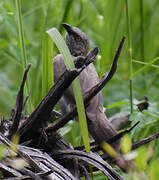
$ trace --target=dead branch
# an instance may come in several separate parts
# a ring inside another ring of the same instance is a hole
[[[23,109],[23,95],[24,87],[26,80],[28,72],[31,66],[31,64],[30,64],[26,67],[23,78],[20,88],[20,89],[17,96],[16,103],[16,107],[13,115],[12,116],[11,120],[13,123],[10,129],[9,134],[10,137],[17,131],[19,124],[21,116]]]
[[[22,142],[34,137],[37,135],[39,129],[43,127],[43,126],[48,120],[52,110],[56,104],[63,94],[63,93],[72,82],[79,74],[83,69],[78,70],[76,69],[74,70],[69,70],[71,71],[66,70],[63,74],[60,79],[50,90],[37,107],[26,120],[24,124],[20,128],[18,131],[18,134],[20,134]],[[31,132],[33,133],[28,133]]]
[[[158,138],[159,138],[159,132],[153,135],[138,141],[134,142],[132,146],[132,150],[139,148],[139,147],[149,143],[150,142]]]
[[[117,64],[120,53],[125,40],[125,36],[124,36],[121,41],[115,55],[112,66],[107,76],[107,74],[106,74],[102,77],[99,83],[88,91],[88,92],[84,94],[84,102],[85,106],[87,106],[90,100],[100,91],[101,91],[101,90],[111,79],[115,73],[117,68]],[[50,128],[47,128],[46,132],[48,133],[52,131],[56,131],[62,127],[67,123],[68,123],[70,119],[72,119],[77,115],[77,111],[76,106],[72,109],[72,111],[68,113],[60,120],[54,125],[49,127]]]
[[[66,89],[70,86],[72,82],[80,73],[83,69],[91,63],[92,63],[96,56],[98,52],[98,48],[96,46],[86,57],[86,65],[82,63],[80,64],[82,69],[66,70],[55,84],[50,90],[41,102],[37,107],[26,120],[24,124],[20,128],[18,131],[18,134],[19,132],[21,138],[21,142],[23,142],[34,137],[38,136],[38,134],[40,130],[48,120],[50,116],[52,110],[57,103],[58,101],[61,97]],[[81,60],[80,57],[76,63]],[[28,133],[31,132],[33,133]]]
[[[55,154],[53,155],[60,158],[60,159],[62,158],[66,158],[70,159],[71,158],[75,158],[83,161],[89,163],[87,164],[91,164],[96,167],[106,175],[109,179],[114,180],[123,180],[123,177],[119,174],[106,162],[98,155],[97,154],[89,153],[84,152],[76,150],[65,150],[63,151],[59,151]]]

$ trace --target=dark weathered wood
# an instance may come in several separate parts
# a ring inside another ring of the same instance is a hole
[[[73,70],[66,70],[63,74],[60,79],[50,90],[37,107],[26,120],[24,124],[22,126],[18,131],[18,134],[19,132],[21,138],[21,142],[25,141],[31,138],[36,137],[38,132],[48,120],[52,110],[59,100],[63,94],[63,93],[69,86],[72,82],[79,74],[82,70],[82,69],[79,70],[75,69]]]
[[[37,107],[26,120],[24,124],[22,126],[18,131],[18,134],[19,132],[21,138],[21,142],[23,142],[34,137],[38,136],[38,134],[41,128],[43,128],[44,124],[48,121],[52,110],[62,96],[65,90],[70,86],[72,82],[80,73],[84,68],[94,61],[95,58],[98,52],[98,48],[96,47],[86,56],[86,60],[85,63],[87,64],[77,62],[81,60],[79,57],[76,61],[76,63],[78,63],[80,69],[68,70],[66,70],[55,84],[50,90]]]
[[[128,129],[124,130],[113,137],[112,136],[109,140],[108,138],[108,143],[113,143],[120,139],[122,136],[128,133],[134,129],[140,122],[139,120],[138,122],[136,122],[133,126]]]
[[[28,176],[32,179],[37,180],[44,180],[38,175],[40,174],[35,173],[32,171],[26,168],[23,168],[21,171],[22,173],[27,175]],[[46,176],[46,180],[50,180],[47,178]]]
[[[91,51],[90,51],[86,57],[84,56],[78,56],[73,58],[75,58],[74,63],[76,68],[80,68],[85,65],[86,66],[87,66],[95,60],[95,58],[99,51],[98,47],[93,48]]]
[[[106,162],[98,155],[97,154],[89,153],[84,152],[76,150],[73,150],[69,149],[71,150],[66,150],[57,152],[57,153],[53,155],[60,158],[60,159],[65,158],[76,158],[83,161],[88,162],[86,163],[91,164],[96,167],[101,171],[111,180],[123,180],[123,177],[119,174]]]
[[[3,169],[9,173],[16,177],[21,177],[21,174],[29,176],[29,178],[31,177],[34,179],[41,179],[41,176],[43,176],[43,174],[50,172],[48,175],[53,175],[56,180],[56,178],[60,180],[62,179],[75,180],[77,179],[71,174],[69,170],[68,170],[51,158],[48,154],[41,151],[37,149],[24,146],[18,145],[13,144],[12,142],[1,133],[0,134],[0,142],[4,143],[8,148],[12,146],[13,147],[17,147],[17,156],[21,157],[21,158],[25,159],[28,164],[28,168],[27,166],[19,170],[15,170],[12,168],[7,167],[9,166],[8,161],[6,161],[6,165],[4,166],[3,166],[4,162],[3,163],[3,164],[0,164],[0,167],[3,167]],[[47,179],[47,176],[44,178]],[[47,165],[47,170],[46,168]],[[22,178],[23,180],[23,175]]]
[[[15,176],[20,178],[20,177],[24,176],[22,174],[15,169],[7,166],[7,164],[3,162],[0,162],[0,166],[1,172],[4,172],[11,176]]]
[[[31,66],[31,64],[30,64],[26,67],[23,78],[20,88],[20,89],[17,96],[16,103],[16,107],[14,113],[12,115],[11,120],[13,123],[10,129],[9,136],[11,137],[15,132],[16,134],[16,132],[18,128],[21,117],[22,112],[23,108],[23,97],[24,87],[27,77],[28,72]]]

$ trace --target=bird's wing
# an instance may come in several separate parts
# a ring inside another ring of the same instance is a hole
[[[79,76],[82,92],[84,94],[90,89],[96,85],[99,81],[99,78],[95,68],[93,64],[90,64]],[[94,118],[98,118],[95,116],[98,116],[98,113],[102,113],[104,112],[103,107],[103,100],[101,92],[99,92],[90,102],[88,108],[87,106],[87,110],[86,110],[89,115],[91,113],[92,116],[94,116]]]
[[[64,93],[64,94],[59,101],[58,104],[64,114],[70,111],[70,110],[75,103],[73,93],[72,87],[70,86]],[[54,57],[53,61],[54,67],[54,82],[56,83],[60,77],[65,71],[66,70],[66,66],[65,66],[63,58],[61,54],[58,54],[58,55]]]
[[[88,120],[88,126],[89,130],[96,141],[99,143],[104,142],[102,141],[107,140],[117,134],[117,132],[107,118],[104,112],[103,101],[102,94],[100,91],[96,96],[92,98],[92,99],[89,103],[89,105],[86,110],[86,112]],[[93,87],[99,82],[99,78],[95,68],[93,64],[90,64],[79,76],[81,86],[83,94],[87,91]]]

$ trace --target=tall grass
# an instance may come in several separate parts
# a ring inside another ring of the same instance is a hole
[[[100,49],[101,60],[97,69],[100,75],[101,75],[109,69],[114,51],[126,27],[124,15],[125,7],[123,3],[124,1],[119,1],[113,0],[109,2],[104,0],[96,1],[86,0],[88,1],[73,1],[69,7],[69,10],[64,20],[72,25],[76,25],[86,32],[91,42],[90,47],[98,45]],[[64,6],[63,1],[58,1],[56,0],[44,2],[43,0],[28,1],[26,5],[25,0],[22,4],[23,20],[23,33],[25,29],[25,46],[30,61],[33,65],[30,73],[34,79],[30,78],[30,90],[34,97],[39,93],[39,89],[41,89],[42,66],[41,55],[41,43],[43,38],[41,33],[53,26],[55,27],[59,27],[64,15],[63,10]],[[159,55],[157,49],[158,45],[157,41],[158,37],[158,22],[157,9],[158,1],[154,0],[150,3],[143,1],[143,12],[139,9],[140,1],[134,0],[129,8],[131,16],[131,21],[133,24],[132,38],[133,40],[132,44],[133,48],[133,59],[138,60],[141,54],[141,32],[144,32],[144,52],[146,57],[145,62],[146,64],[149,59],[154,59],[154,57]],[[14,43],[17,42],[16,26],[14,20],[14,13],[19,11],[14,9],[14,3],[9,1],[4,1],[0,6],[1,14],[1,20],[5,20],[0,25],[1,34],[0,45],[0,55],[1,61],[0,65],[2,72],[4,69],[6,75],[11,81],[13,83],[12,88],[7,86],[10,91],[14,92],[19,82],[15,74],[11,72],[19,71],[20,65],[19,50]],[[116,77],[120,77],[120,83],[122,83],[122,90],[119,97],[118,93],[113,93],[115,90],[119,91],[120,89],[117,84],[119,79],[114,78],[110,83],[102,92],[107,95],[104,101],[105,105],[109,105],[119,100],[126,99],[127,97],[127,85],[124,80],[127,80],[127,71],[128,63],[124,52],[122,53]],[[134,81],[136,85],[142,91],[141,83],[138,84],[137,78]],[[134,71],[141,67],[136,63],[133,64]],[[144,21],[145,29],[141,28],[141,16]],[[2,108],[4,104],[1,97],[0,103]],[[39,102],[37,97],[34,104],[35,105]],[[136,98],[140,98],[139,94],[138,92]],[[93,18],[96,23],[91,23]],[[147,85],[145,91],[149,90]],[[10,72],[5,70],[10,68]],[[1,90],[1,94],[5,94]],[[3,110],[7,112],[9,109]],[[106,112],[109,114],[110,111]],[[158,100],[159,96],[157,96]]]
[[[18,25],[19,37],[20,41],[21,57],[23,59],[21,59],[23,66],[23,74],[24,72],[24,71],[27,65],[27,59],[25,47],[24,36],[24,30],[22,22],[21,4],[21,0],[17,0],[15,1],[16,3],[16,7],[17,19]],[[26,88],[28,89],[24,91],[27,92],[24,94],[29,94],[30,92],[29,93],[30,89],[29,86],[29,82],[27,79],[26,84]],[[28,105],[28,111],[31,112],[31,101],[29,98]]]
[[[145,60],[145,46],[144,48],[145,44],[145,38],[144,35],[145,37],[144,26],[144,16],[143,12],[144,14],[143,10],[144,10],[143,4],[143,0],[140,0],[140,27],[141,41],[140,46],[141,44],[141,58],[144,62]]]
[[[128,48],[129,56],[129,72],[130,70],[129,74],[130,88],[129,86],[130,94],[130,105],[131,113],[133,113],[133,70],[132,55],[132,40],[131,29],[130,18],[129,9],[129,5],[128,0],[125,1],[126,5],[126,11],[127,27],[128,42],[128,46],[129,50]]]
[[[23,72],[27,64],[27,59],[25,47],[24,36],[24,31],[22,21],[21,5],[21,0],[17,0],[15,1],[16,3],[16,9],[17,15],[18,29],[19,33],[20,45],[22,57],[23,70]]]

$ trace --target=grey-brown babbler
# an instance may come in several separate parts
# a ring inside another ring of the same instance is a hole
[[[89,131],[95,140],[100,144],[104,141],[105,141],[117,134],[117,132],[105,115],[104,112],[102,96],[101,92],[99,92],[90,102],[87,108],[86,109],[86,113]],[[69,24],[63,23],[63,27],[65,28],[67,32],[66,37],[66,43],[69,49],[72,56],[73,60],[80,56],[86,56],[88,52],[89,42],[87,37],[85,33],[78,28],[76,27],[71,27]],[[95,68],[93,64],[90,64],[80,73],[79,78],[82,91],[82,95],[83,94],[91,88],[96,85],[99,80],[99,78]],[[70,108],[75,105],[75,102],[72,87],[70,86],[59,101],[59,105],[63,113],[65,113],[69,112]],[[65,67],[63,58],[61,54],[58,54],[54,59],[54,78],[55,82],[57,81],[60,76],[65,71],[66,67]],[[116,149],[118,143],[113,145]]]

